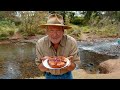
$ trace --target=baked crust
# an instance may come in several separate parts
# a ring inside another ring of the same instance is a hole
[[[54,56],[52,56],[48,58],[48,63],[50,67],[55,68],[60,68],[65,66],[67,61],[65,57],[63,56],[56,56],[58,57]]]

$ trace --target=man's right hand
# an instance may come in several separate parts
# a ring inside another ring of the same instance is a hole
[[[39,69],[43,72],[48,72],[50,70],[48,68],[44,67],[43,63],[40,63],[38,66]],[[46,56],[39,59],[43,61],[49,58],[47,57],[49,56]]]
[[[46,57],[42,57],[41,60],[43,61],[49,58],[49,56],[44,56]]]
[[[38,65],[38,68],[43,72],[48,72],[50,70],[48,68],[44,67],[42,63]]]

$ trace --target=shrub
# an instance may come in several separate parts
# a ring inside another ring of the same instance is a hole
[[[7,38],[8,35],[4,33],[0,34],[0,40],[4,40],[9,38]]]
[[[77,25],[83,25],[83,20],[85,20],[81,17],[76,16],[76,17],[73,18],[70,23]]]
[[[8,35],[13,36],[14,35],[14,31],[12,30],[7,32],[10,34]]]

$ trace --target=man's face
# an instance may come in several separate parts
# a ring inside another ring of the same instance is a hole
[[[58,44],[62,38],[64,33],[63,27],[55,26],[48,26],[47,29],[47,34],[50,40],[53,44]]]

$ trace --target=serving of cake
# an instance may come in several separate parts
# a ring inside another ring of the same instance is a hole
[[[67,62],[68,59],[63,56],[52,56],[48,58],[48,63],[51,68],[61,68],[65,66]]]

